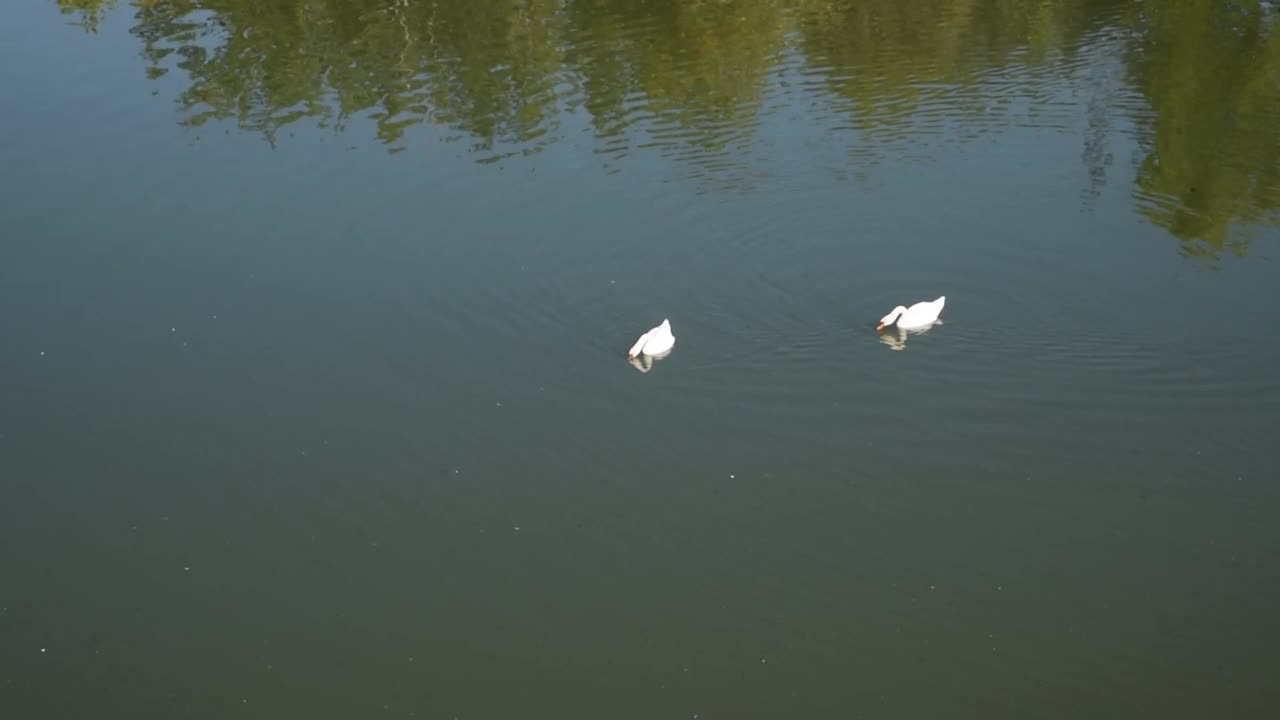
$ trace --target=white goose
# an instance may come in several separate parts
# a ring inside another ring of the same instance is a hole
[[[919,302],[908,308],[903,306],[897,306],[887,315],[882,318],[877,326],[877,331],[882,330],[886,327],[895,324],[902,329],[920,328],[934,323],[938,318],[945,304],[945,295],[931,302]]]
[[[670,351],[674,345],[675,339],[671,331],[669,320],[665,319],[660,325],[643,334],[630,349],[628,353],[628,359],[633,360],[640,355],[658,356]]]

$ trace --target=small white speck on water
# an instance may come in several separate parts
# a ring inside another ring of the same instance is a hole
[[[46,648],[40,648],[40,652],[42,653],[46,653]]]
[[[176,332],[176,327],[172,328],[171,327],[171,332]]]
[[[502,403],[501,402],[497,402],[495,403],[497,407],[502,407]]]
[[[730,474],[729,477],[731,479],[735,479],[735,474]]]
[[[930,585],[929,588],[931,591],[936,589],[936,586],[934,585]]]
[[[190,567],[188,566],[184,566],[184,568],[183,568],[185,572],[189,572],[190,571]]]
[[[44,356],[45,354],[45,352],[44,351],[40,351],[40,356]]]
[[[212,318],[212,319],[216,320],[218,317],[217,315],[213,315]]]
[[[761,661],[762,664],[764,664],[766,663],[766,659],[764,658],[762,658]]]
[[[518,526],[513,526],[513,530],[515,531],[519,531],[522,529]]]

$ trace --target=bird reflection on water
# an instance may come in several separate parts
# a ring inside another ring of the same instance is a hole
[[[934,327],[942,324],[942,321],[937,321],[928,325],[918,328],[906,329],[895,326],[888,327],[879,332],[879,340],[893,351],[905,351],[908,337],[927,333]]]
[[[672,351],[670,350],[655,355],[643,354],[627,359],[630,364],[642,373],[646,373],[652,370],[655,363],[669,356]]]

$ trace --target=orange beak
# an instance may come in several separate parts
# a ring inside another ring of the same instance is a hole
[[[883,330],[885,326],[884,323],[878,323],[876,330],[879,331]]]

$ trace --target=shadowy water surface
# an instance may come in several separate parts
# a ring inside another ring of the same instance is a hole
[[[0,718],[308,718],[1269,717],[1276,705],[1280,533],[1273,436],[1280,423],[1280,280],[1274,260],[1280,192],[1280,28],[1272,2],[911,0],[18,0],[0,22],[0,224]],[[919,334],[873,331],[890,308],[946,294],[944,321]],[[669,357],[627,363],[627,347],[667,316],[678,341]]]

